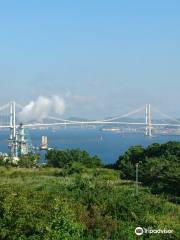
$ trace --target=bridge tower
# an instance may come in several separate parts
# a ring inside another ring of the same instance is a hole
[[[151,115],[152,117],[151,110],[151,105],[149,104],[147,104],[145,110],[145,125],[146,123],[145,128],[145,135],[150,136],[152,136],[152,124]]]
[[[17,155],[17,147],[16,130],[16,108],[15,101],[11,101],[13,102],[10,102],[10,138],[9,136],[10,144],[10,152],[12,157],[17,157],[18,153]]]

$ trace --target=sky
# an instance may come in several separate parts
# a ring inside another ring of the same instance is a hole
[[[112,116],[130,111],[143,105],[149,103],[164,112],[172,116],[180,116],[179,98],[180,82],[180,0],[153,0],[149,1],[139,0],[128,0],[124,1],[118,0],[80,0],[33,0],[29,1],[19,0],[0,0],[0,87],[1,91],[0,98],[0,104],[13,100],[25,105],[41,96],[48,97],[57,96],[64,99],[66,106],[64,116],[75,116],[93,118]]]

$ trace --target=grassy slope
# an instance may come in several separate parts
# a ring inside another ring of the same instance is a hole
[[[0,168],[0,212],[1,216],[0,229],[0,239],[56,239],[50,231],[55,228],[52,225],[53,219],[57,218],[56,213],[62,205],[62,209],[60,215],[64,215],[65,220],[61,219],[62,225],[66,233],[66,225],[69,229],[73,228],[69,234],[61,233],[62,238],[58,237],[57,239],[72,239],[72,235],[76,239],[128,239],[126,240],[136,239],[134,232],[135,227],[139,226],[146,227],[173,229],[175,234],[169,236],[167,235],[163,236],[153,235],[148,239],[178,239],[178,220],[179,206],[170,203],[162,197],[152,195],[147,188],[141,188],[138,197],[134,193],[134,183],[120,180],[118,171],[107,169],[84,169],[82,173],[78,174],[67,175],[65,170],[49,168],[35,169],[30,169]],[[65,216],[69,216],[68,220]],[[139,239],[147,239],[142,237]],[[16,236],[12,238],[9,236]]]

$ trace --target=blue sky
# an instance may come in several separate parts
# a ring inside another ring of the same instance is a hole
[[[124,1],[116,0],[89,0],[85,1],[73,0],[43,0],[33,0],[29,1],[17,0],[0,0],[0,73],[1,89],[0,102],[5,102],[14,99],[25,104],[41,95],[46,96],[57,95],[63,97],[67,103],[66,115],[70,115],[94,117],[103,117],[126,112],[147,103],[151,103],[163,111],[175,116],[180,116],[179,100],[180,82],[180,1],[153,0],[149,1],[139,0],[128,0]]]

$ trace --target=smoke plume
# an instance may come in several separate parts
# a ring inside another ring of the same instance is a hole
[[[57,96],[48,97],[40,96],[34,101],[28,102],[30,103],[26,105],[19,114],[18,116],[20,121],[25,122],[31,122],[35,120],[39,122],[43,121],[42,120],[50,115],[61,115],[64,113],[65,109],[65,103],[64,99]]]

